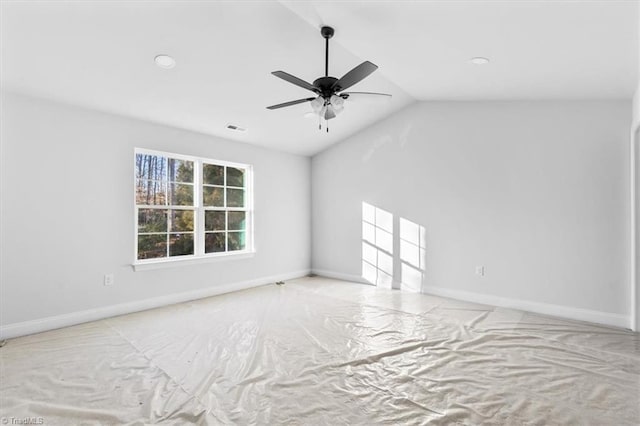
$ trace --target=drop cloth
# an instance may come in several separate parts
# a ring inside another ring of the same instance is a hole
[[[137,313],[11,340],[0,351],[0,417],[20,419],[32,417],[51,425],[92,424],[100,425],[185,424],[265,424],[318,425],[323,424],[486,425],[640,425],[640,335],[627,331],[425,295],[390,290],[320,278],[307,278],[288,282]]]

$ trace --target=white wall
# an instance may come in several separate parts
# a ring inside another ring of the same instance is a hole
[[[634,205],[633,212],[633,219],[634,223],[632,224],[635,241],[632,250],[632,262],[635,262],[633,272],[633,276],[635,296],[635,305],[633,308],[633,314],[635,317],[635,331],[640,331],[640,64],[638,70],[639,79],[638,84],[633,101],[633,111],[630,142],[631,152],[630,156],[632,165],[633,172],[631,198]]]
[[[638,60],[637,72],[637,83],[633,101],[633,108],[631,136],[632,154],[634,165],[632,165],[633,169],[634,180],[632,194],[632,199],[635,204],[634,213],[635,245],[632,252],[635,263],[634,269],[635,301],[634,313],[635,315],[635,330],[640,332],[640,232],[640,150],[640,140],[637,132],[640,127],[640,52],[636,52]],[[638,50],[640,50],[640,5],[638,8]]]
[[[637,68],[636,73],[637,83],[635,93],[633,99],[633,122],[632,126],[635,130],[640,123],[640,51],[639,51],[635,52],[637,59]],[[640,2],[637,9],[638,13],[638,23],[637,27],[638,49],[640,50]]]
[[[633,115],[632,113],[633,119],[632,128],[637,128],[640,123],[640,78],[635,92],[635,94],[633,100],[633,109],[632,107]],[[640,76],[640,72],[639,70],[639,74]],[[640,64],[639,67],[640,69]]]
[[[269,279],[299,276],[308,272],[310,265],[310,158],[277,152],[181,130],[11,94],[2,94],[1,166],[2,238],[0,299],[1,323],[6,335],[17,334],[111,314],[216,292],[215,287],[230,289],[229,284],[257,285]],[[255,244],[257,251],[254,258],[134,272],[132,268],[134,240],[133,171],[134,147],[138,147],[251,164],[254,168],[255,208]],[[16,323],[61,315],[65,320],[37,322],[29,327],[10,327]],[[103,287],[103,273],[115,273],[115,286]],[[116,309],[98,309],[123,303],[129,304]],[[87,310],[94,312],[75,316],[66,314]],[[158,297],[151,303],[130,303]]]
[[[422,289],[428,292],[622,326],[629,326],[630,264],[629,144],[630,102],[614,101],[606,102],[440,102],[416,104],[312,158],[312,268],[316,273],[345,277],[361,276],[361,205],[363,201],[393,213],[397,235],[399,217],[426,227],[426,269]],[[474,274],[476,265],[485,265],[487,274],[481,278]],[[395,282],[400,279],[396,235]]]
[[[635,237],[634,245],[632,248],[632,262],[634,262],[632,274],[633,276],[633,283],[635,295],[635,304],[632,308],[632,312],[635,317],[635,324],[634,331],[640,331],[640,128],[636,127],[635,136],[632,136],[632,149],[633,153],[632,158],[634,171],[633,188],[631,198],[635,206],[633,210],[634,223],[632,225]]]

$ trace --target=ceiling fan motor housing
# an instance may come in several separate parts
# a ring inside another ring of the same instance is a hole
[[[313,82],[313,86],[319,89],[319,94],[324,98],[329,98],[339,90],[339,88],[333,85],[339,80],[334,77],[327,76],[325,77],[321,77],[317,79]]]

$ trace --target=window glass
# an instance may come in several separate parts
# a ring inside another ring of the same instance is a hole
[[[205,253],[225,252],[225,232],[218,232],[216,233],[207,233],[205,237]]]
[[[244,190],[241,189],[227,188],[226,197],[227,195],[227,207],[244,207]]]
[[[205,211],[205,231],[224,231],[226,228],[226,211]]]
[[[135,167],[136,239],[136,259],[140,261],[166,259],[179,256],[198,257],[218,253],[245,251],[251,247],[247,239],[250,234],[251,194],[248,186],[250,167],[167,153],[151,153],[138,150],[135,154]]]
[[[215,165],[211,164],[203,164],[203,184],[208,185],[224,185],[224,166]]]
[[[224,207],[224,187],[203,186],[203,194],[204,206],[219,207]]]
[[[227,179],[226,186],[243,187],[244,185],[244,170],[237,168],[227,167]]]

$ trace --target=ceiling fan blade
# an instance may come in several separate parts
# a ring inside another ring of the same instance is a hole
[[[368,61],[366,61],[361,64],[357,66],[346,74],[341,78],[333,84],[332,88],[336,91],[344,90],[350,87],[364,79],[378,68],[376,65]]]
[[[311,97],[311,98],[300,99],[283,103],[270,106],[266,108],[271,110],[290,106],[303,103],[309,101],[311,101],[315,99],[315,97]]]
[[[392,96],[391,94],[371,92],[342,92],[339,96],[343,98],[344,99],[352,99],[353,96],[357,99],[362,99],[363,97],[367,97],[372,96],[380,98],[391,98]]]
[[[283,71],[275,71],[271,74],[282,79],[288,82],[303,88],[317,93],[318,89],[311,84],[299,78],[287,73]]]

